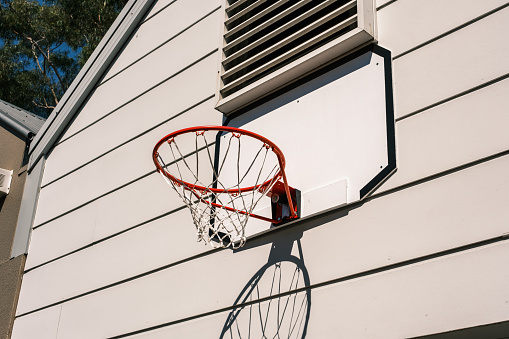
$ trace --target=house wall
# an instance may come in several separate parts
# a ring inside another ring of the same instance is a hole
[[[272,309],[291,304],[296,337],[305,331],[308,338],[415,337],[508,321],[509,250],[508,233],[509,158],[508,107],[509,41],[504,33],[509,29],[509,8],[505,0],[414,0],[378,1],[379,45],[392,51],[398,170],[364,202],[296,223],[252,240],[241,251],[215,250],[193,241],[195,231],[188,211],[155,171],[151,158],[152,146],[168,132],[192,125],[222,124],[222,115],[214,110],[222,14],[219,0],[157,1],[47,157],[17,313],[13,338],[100,338],[120,336],[157,338],[180,337],[234,337],[234,326],[249,330],[249,311],[273,317]],[[266,329],[278,328],[274,321]]]
[[[8,170],[13,170],[13,175],[9,194],[0,199],[0,313],[0,338],[9,338],[14,320],[15,308],[21,283],[21,279],[25,260],[25,255],[19,256],[10,260],[11,250],[15,233],[16,227],[26,175],[26,166],[22,166],[23,158],[25,152],[26,144],[24,137],[19,137],[15,131],[6,126],[0,125],[0,168]]]

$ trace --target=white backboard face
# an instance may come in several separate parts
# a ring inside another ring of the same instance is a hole
[[[244,129],[261,135],[272,141],[283,151],[286,161],[286,174],[290,185],[302,192],[301,219],[330,209],[359,201],[366,197],[388,176],[396,169],[390,52],[375,46],[370,46],[340,62],[330,66],[309,78],[296,83],[293,88],[235,116],[225,118],[224,125]],[[270,228],[270,224],[251,218],[246,230],[250,236]],[[270,216],[270,199],[256,206],[259,213]],[[225,144],[220,144],[221,153],[225,149]],[[227,169],[222,175],[228,175]]]

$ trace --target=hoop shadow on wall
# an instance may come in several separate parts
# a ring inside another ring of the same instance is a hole
[[[224,339],[259,338],[275,338],[298,339],[305,338],[311,309],[311,290],[306,288],[310,286],[310,281],[307,269],[304,264],[302,249],[299,238],[295,239],[281,239],[273,242],[267,263],[259,269],[247,283],[235,301],[234,308],[228,315],[219,338]],[[291,254],[294,244],[298,247],[298,257]]]

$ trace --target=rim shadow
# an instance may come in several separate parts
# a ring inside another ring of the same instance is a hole
[[[267,263],[260,268],[247,283],[234,302],[234,308],[228,315],[219,338],[286,338],[290,339],[305,338],[311,309],[311,295],[309,275],[304,263],[302,249],[299,239],[284,239],[275,241],[272,246]],[[297,244],[298,256],[292,254],[293,243]]]

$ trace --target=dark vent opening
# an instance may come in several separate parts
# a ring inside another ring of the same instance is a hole
[[[266,2],[260,5],[241,16],[226,26],[227,29],[230,30],[248,20],[252,17],[276,3],[279,1],[277,0],[267,0]],[[229,13],[229,17],[232,17],[234,14]],[[236,11],[236,13],[240,12],[241,11]]]
[[[253,83],[267,75],[279,69],[305,55],[339,37],[349,32],[357,27],[357,23],[355,23],[318,42],[304,50],[296,54],[290,58],[284,60],[252,78],[246,81],[239,84],[239,85],[229,89],[221,92],[222,97],[227,97],[232,94]]]
[[[296,47],[310,40],[336,25],[346,20],[356,14],[356,8],[355,8],[338,16],[305,34],[297,39],[291,41],[273,52],[245,67],[240,69],[236,72],[223,79],[223,83],[226,85],[231,82],[260,67]],[[280,40],[274,41],[277,37],[274,38],[268,41],[268,42],[250,52],[254,52],[248,56],[250,57],[257,54],[271,45]],[[291,28],[296,30],[300,29],[308,24],[303,22]],[[313,49],[319,48],[319,45],[315,44]],[[341,30],[342,34],[344,34],[346,30]],[[337,37],[337,33],[332,35]],[[324,40],[330,41],[329,38]],[[350,28],[346,32],[352,29]],[[264,45],[268,46],[262,47]]]
[[[227,70],[258,54],[259,53],[289,36],[294,33],[318,20],[328,14],[344,5],[347,1],[339,1],[328,6],[306,19],[288,28],[284,31],[249,51],[238,56],[238,57],[223,65],[224,69]],[[237,51],[257,41],[276,29],[303,14],[316,7],[317,3],[313,2],[292,13],[284,18],[272,24],[265,29],[261,30],[245,41],[225,52],[225,56],[227,57]]]
[[[259,0],[250,0],[248,1],[247,1],[233,9],[228,11],[228,16],[231,17],[236,14],[248,7],[257,1]],[[238,2],[240,0],[237,0],[233,1],[229,1],[228,5],[231,6]]]
[[[228,43],[240,37],[250,31],[255,29],[262,24],[271,20],[275,16],[284,11],[295,4],[298,0],[292,0],[294,1],[289,1],[274,9],[270,11],[261,17],[245,27],[241,29],[225,39],[227,43]],[[230,30],[235,27],[228,27],[227,25],[227,29]],[[238,24],[234,25],[237,26],[241,23],[240,22],[234,21]]]
[[[311,10],[315,7],[319,5],[326,0],[317,0],[307,4],[291,13],[289,13],[279,20],[273,23],[267,27],[257,32],[248,38],[226,51],[227,55],[228,56],[257,41],[273,31],[300,16]]]

